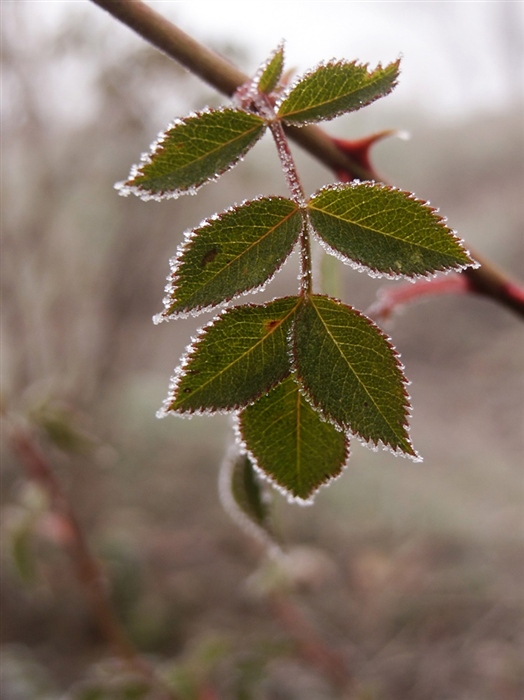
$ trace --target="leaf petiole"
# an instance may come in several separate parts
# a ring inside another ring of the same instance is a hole
[[[299,238],[301,271],[300,278],[300,296],[306,296],[312,293],[312,279],[311,248],[309,230],[309,220],[306,208],[306,199],[293,156],[287,139],[280,121],[276,119],[268,124],[277,149],[284,174],[293,200],[299,207],[302,213],[303,221],[302,230]]]

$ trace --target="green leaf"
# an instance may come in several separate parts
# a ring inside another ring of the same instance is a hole
[[[268,540],[274,541],[274,536],[271,525],[269,504],[264,497],[263,489],[252,463],[248,455],[235,452],[234,456],[228,455],[222,466],[220,477],[220,493],[223,504],[227,511],[236,522],[254,535],[266,541]]]
[[[287,376],[290,371],[288,337],[293,319],[300,302],[299,297],[286,297],[261,305],[246,305],[229,309],[204,328],[182,362],[177,375],[173,381],[170,393],[159,416],[168,412],[187,413],[237,409],[248,404]]]
[[[95,440],[82,430],[81,426],[76,424],[77,417],[69,406],[53,400],[46,400],[31,409],[30,414],[31,420],[45,432],[47,439],[60,449],[73,454],[86,454],[95,447]]]
[[[239,429],[240,435],[259,468],[268,476],[269,480],[297,500],[311,502],[312,497],[321,485],[325,484],[340,474],[349,455],[349,439],[332,425],[322,420],[318,412],[311,407],[302,394],[294,378],[290,376],[267,394],[245,409],[239,416]]]
[[[310,296],[296,318],[294,336],[294,353],[299,380],[307,397],[326,417],[344,430],[348,430],[375,445],[380,442],[396,451],[417,458],[406,430],[409,404],[405,386],[406,382],[397,354],[383,332],[369,319],[356,310],[328,297]]]
[[[302,78],[291,89],[288,95],[281,103],[277,115],[287,123],[299,125],[331,119],[341,114],[357,110],[390,92],[395,86],[399,71],[399,60],[383,68],[379,64],[374,71],[369,72],[367,65],[361,65],[354,62],[338,61],[322,65]]]
[[[232,209],[206,222],[194,231],[190,232],[178,255],[174,265],[172,283],[165,301],[164,318],[178,313],[209,308],[248,290],[259,288],[273,276],[291,252],[301,231],[303,219],[297,205],[288,199],[274,197],[255,200]]]
[[[35,583],[36,579],[36,559],[33,544],[33,523],[26,519],[19,523],[18,527],[14,528],[11,534],[11,549],[13,560],[18,575],[21,581],[26,585]]]
[[[280,44],[274,52],[270,56],[260,70],[260,77],[257,78],[259,91],[267,94],[271,93],[277,85],[281,77],[284,64],[284,49],[283,44]]]
[[[459,270],[475,264],[459,241],[432,208],[408,193],[371,182],[326,187],[312,196],[308,204],[311,223],[318,234],[334,254],[341,254],[346,262],[352,261],[371,270],[391,277],[428,275],[438,271],[454,269]]]
[[[225,109],[204,111],[174,123],[157,141],[152,147],[151,153],[142,157],[142,163],[132,169],[128,181],[115,185],[124,196],[133,193],[144,199],[159,199],[178,196],[185,193],[193,193],[206,181],[214,179],[229,169],[253,146],[263,133],[266,127],[265,121],[260,116],[237,109]]]

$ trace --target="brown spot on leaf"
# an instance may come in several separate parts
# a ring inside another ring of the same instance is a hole
[[[281,321],[280,319],[276,319],[274,320],[266,321],[264,325],[265,329],[268,333],[272,331],[279,325],[280,325]]]
[[[189,387],[188,387],[183,390],[183,393],[187,394],[191,393],[192,389]]]
[[[218,253],[218,249],[215,247],[205,253],[205,254],[202,258],[201,263],[201,267],[204,267],[210,263],[213,262],[216,257]]]

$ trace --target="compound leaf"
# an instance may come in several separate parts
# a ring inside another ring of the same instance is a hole
[[[182,312],[205,309],[230,299],[240,293],[260,287],[272,277],[291,252],[301,230],[303,219],[297,205],[290,200],[281,197],[263,198],[245,203],[205,222],[197,229],[190,232],[174,263],[172,281],[165,301],[165,310],[161,316],[166,317]]]
[[[185,193],[193,193],[206,181],[214,179],[229,169],[252,147],[264,132],[267,124],[260,116],[237,109],[227,108],[216,110],[209,110],[198,113],[176,122],[163,133],[152,147],[151,153],[142,157],[142,163],[132,169],[129,180],[123,183],[118,183],[117,187],[124,196],[133,193],[145,199],[159,199],[178,196]]]
[[[314,295],[307,299],[295,321],[294,342],[294,355],[299,380],[307,397],[330,420],[345,430],[350,430],[364,440],[375,445],[381,442],[395,451],[417,458],[406,431],[409,404],[405,386],[406,382],[397,354],[384,334],[372,321],[354,309],[328,297]]]
[[[286,297],[261,305],[245,305],[227,310],[203,329],[193,345],[189,349],[172,384],[170,393],[161,412],[187,413],[237,409],[248,404],[287,376],[290,371],[288,336],[295,312],[301,301],[296,297]]]
[[[277,47],[277,48],[270,56],[266,62],[262,67],[258,79],[258,91],[268,94],[272,92],[277,85],[281,77],[284,64],[284,48],[282,44]]]
[[[309,501],[320,486],[339,475],[349,455],[349,441],[346,435],[322,419],[303,396],[293,376],[290,376],[267,394],[245,409],[239,416],[239,427],[240,435],[257,465],[271,481],[295,499]]]
[[[354,111],[389,93],[395,86],[399,71],[399,61],[390,64],[384,68],[379,64],[376,69],[370,72],[367,65],[362,65],[355,62],[338,61],[324,64],[307,74],[294,85],[279,107],[277,115],[287,123],[299,125],[331,119],[343,113]]]
[[[274,542],[275,538],[272,530],[269,505],[264,496],[263,486],[260,482],[251,460],[247,454],[240,454],[236,453],[233,457],[229,456],[223,464],[220,475],[220,493],[223,504],[231,516],[239,525],[244,527],[254,535]]]
[[[311,197],[308,208],[312,225],[321,238],[335,254],[341,254],[346,261],[351,261],[372,271],[394,277],[427,275],[439,271],[454,269],[459,270],[475,264],[460,242],[433,209],[410,194],[390,187],[372,183],[359,183],[331,186],[323,189]]]

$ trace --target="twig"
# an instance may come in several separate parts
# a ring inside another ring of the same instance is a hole
[[[354,684],[354,680],[348,669],[343,657],[337,652],[328,647],[305,618],[299,608],[293,603],[289,597],[274,592],[270,597],[270,605],[275,616],[295,640],[299,652],[306,662],[313,666],[329,678],[335,687],[340,691],[349,691]]]
[[[224,58],[211,51],[183,32],[175,25],[140,0],[91,0],[169,56],[224,94],[232,96],[239,87],[248,81],[249,77]],[[329,168],[337,172],[345,170],[354,178],[365,180],[375,179],[374,173],[339,149],[332,138],[316,126],[286,127],[286,131],[292,139]],[[482,258],[470,249],[471,256],[482,265],[476,269],[467,269],[462,273],[467,276],[472,291],[486,296],[510,309],[524,319],[524,290],[488,260]]]
[[[64,492],[44,454],[29,431],[21,428],[14,428],[10,436],[10,443],[14,454],[16,454],[24,468],[29,479],[37,483],[49,495],[51,507],[62,519],[67,529],[67,538],[69,553],[72,558],[77,578],[83,587],[90,604],[95,619],[102,633],[116,655],[126,663],[131,670],[145,677],[158,692],[157,697],[162,700],[176,700],[175,696],[159,682],[154,670],[138,652],[131,643],[116,616],[107,596],[102,569],[98,560],[91,551],[83,531]]]
[[[249,76],[242,72],[226,59],[197,42],[164,17],[140,0],[91,0],[104,9],[156,47],[223,94],[232,97],[240,87],[250,80]],[[299,144],[332,170],[343,169],[350,169],[354,176],[364,180],[372,179],[372,173],[357,162],[344,155],[332,141],[330,137],[317,127],[309,126],[299,128],[285,126],[286,132]]]
[[[372,319],[388,320],[395,311],[409,303],[421,300],[425,297],[434,295],[466,293],[472,291],[468,280],[463,274],[453,273],[441,278],[423,279],[412,283],[408,282],[397,286],[384,287],[379,290],[377,300],[365,311]]]
[[[480,268],[474,269],[468,268],[462,272],[467,278],[471,287],[471,291],[484,295],[505,306],[524,318],[524,289],[519,283],[511,278],[503,271],[498,268],[490,261],[474,252],[470,248],[471,255],[480,264]]]

